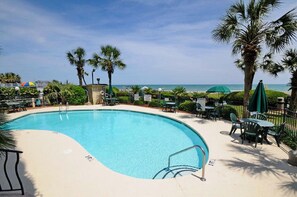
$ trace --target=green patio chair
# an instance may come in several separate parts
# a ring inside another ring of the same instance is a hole
[[[261,113],[257,114],[254,114],[250,117],[253,118],[261,120],[267,120],[267,116],[263,114],[259,114]]]
[[[267,134],[274,137],[276,142],[279,148],[280,146],[280,142],[281,144],[280,139],[281,137],[284,132],[285,128],[285,122],[281,124],[282,125],[272,127],[272,128],[268,130]]]
[[[255,147],[256,149],[259,138],[261,141],[261,145],[263,142],[263,132],[260,126],[256,123],[248,121],[242,123],[243,132],[242,137],[242,143],[243,145],[243,141],[247,139],[249,142],[249,143],[251,142],[251,138],[254,138],[255,140]]]
[[[242,123],[237,117],[234,113],[230,113],[230,119],[232,123],[232,125],[229,135],[234,134],[237,129],[241,129],[240,130],[242,136]]]
[[[216,121],[218,119],[220,119],[220,112],[218,107],[215,107],[215,109],[209,113],[209,116],[210,118],[215,120]]]
[[[204,117],[206,116],[205,111],[204,109],[203,111],[201,104],[200,103],[196,103],[196,117],[198,117],[198,116],[203,118]]]

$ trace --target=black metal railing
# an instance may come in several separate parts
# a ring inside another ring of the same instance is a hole
[[[22,195],[24,195],[24,190],[23,185],[18,172],[19,156],[19,155],[24,152],[15,150],[0,149],[1,158],[4,154],[5,158],[3,168],[6,180],[9,186],[9,188],[3,188],[0,183],[0,192],[20,191],[21,191]],[[12,154],[16,154],[16,158],[14,167],[15,173],[16,176],[18,181],[19,185],[20,188],[14,188],[10,177],[9,176],[7,171],[10,166],[6,165],[8,164],[8,156]]]

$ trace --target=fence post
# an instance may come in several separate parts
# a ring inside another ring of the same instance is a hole
[[[286,97],[285,101],[284,106],[283,121],[284,123],[286,120],[286,114],[287,116],[286,112],[287,114],[288,99]]]

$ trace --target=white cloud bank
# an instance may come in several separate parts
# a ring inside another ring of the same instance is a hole
[[[0,45],[3,49],[0,59],[0,72],[14,72],[20,74],[24,81],[43,80],[51,80],[56,79],[64,82],[68,80],[74,83],[78,82],[75,68],[70,66],[65,53],[80,46],[86,49],[88,59],[95,52],[99,52],[101,45],[111,44],[121,49],[123,61],[127,64],[127,68],[123,71],[116,70],[113,79],[113,84],[176,84],[181,83],[185,84],[238,83],[243,83],[243,77],[242,72],[235,68],[233,63],[235,58],[231,56],[231,46],[215,43],[211,37],[211,31],[216,25],[220,16],[224,15],[224,11],[230,3],[214,1],[209,1],[208,4],[222,6],[222,12],[217,16],[216,10],[209,11],[209,16],[205,16],[207,5],[204,1],[195,1],[187,0],[185,4],[177,3],[178,1],[170,0],[161,2],[169,6],[156,11],[139,13],[135,15],[131,14],[126,17],[114,17],[120,12],[127,13],[132,8],[125,7],[118,11],[117,5],[88,9],[92,6],[81,6],[79,14],[95,15],[91,24],[84,21],[66,19],[63,14],[58,15],[45,8],[35,6],[28,1],[2,0],[0,4],[0,30],[1,34]],[[288,83],[290,75],[286,72],[276,78],[258,71],[255,78],[255,83],[261,78],[267,83]],[[123,0],[118,2],[119,7],[127,2],[143,4],[143,6],[157,6],[161,1]],[[97,12],[104,9],[113,11],[114,16],[106,17]],[[107,74],[96,70],[96,77],[100,77],[102,82],[107,82]],[[285,4],[285,8],[296,4],[292,0],[292,4]],[[76,14],[69,10],[64,10],[66,14]],[[91,67],[87,65],[86,70],[90,72]],[[93,21],[98,18],[98,25]],[[91,81],[89,76],[87,81]]]

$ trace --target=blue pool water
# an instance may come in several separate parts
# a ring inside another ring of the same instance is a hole
[[[159,116],[136,112],[115,110],[93,110],[91,111],[71,111],[62,114],[58,112],[32,114],[9,122],[6,126],[13,130],[26,129],[53,130],[62,133],[76,140],[93,156],[107,167],[117,172],[134,177],[151,179],[158,171],[167,166],[168,158],[169,155],[180,150],[196,144],[201,146],[205,150],[208,156],[208,148],[200,136],[187,126],[171,119]],[[198,167],[202,167],[202,153],[198,150],[193,149],[176,156],[172,158],[171,165],[189,165]]]

